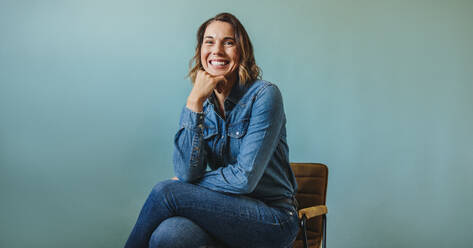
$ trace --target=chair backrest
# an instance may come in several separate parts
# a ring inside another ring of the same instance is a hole
[[[296,198],[299,203],[299,209],[320,205],[326,205],[326,196],[328,176],[328,168],[326,165],[319,163],[291,163],[291,166],[296,178],[298,185],[298,189],[296,194]],[[307,224],[307,234],[310,247],[319,247],[322,235],[322,217],[320,216],[309,220]],[[295,243],[295,247],[302,247],[302,236],[300,232]]]

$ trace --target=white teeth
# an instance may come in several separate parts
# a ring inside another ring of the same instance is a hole
[[[226,63],[227,62],[219,61],[211,61],[211,64],[214,65],[225,65]]]

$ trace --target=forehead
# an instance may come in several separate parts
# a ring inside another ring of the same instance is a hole
[[[216,21],[214,21],[207,26],[205,31],[204,33],[204,37],[209,36],[211,36],[215,38],[219,38],[230,37],[234,38],[234,31],[232,25],[226,22]]]

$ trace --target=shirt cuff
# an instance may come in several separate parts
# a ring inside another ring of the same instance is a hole
[[[181,113],[180,120],[180,126],[191,130],[199,130],[199,131],[203,130],[203,125],[205,116],[203,112],[195,112],[184,106],[184,107]]]

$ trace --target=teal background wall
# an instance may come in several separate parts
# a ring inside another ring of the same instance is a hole
[[[233,12],[246,26],[255,47],[257,61],[263,69],[264,78],[279,85],[283,94],[288,121],[287,127],[292,161],[324,162],[330,167],[328,191],[328,245],[335,247],[473,247],[473,1],[381,1],[377,0],[299,1],[90,1],[23,1],[1,0],[0,8],[0,247],[122,247],[150,188],[158,181],[172,177],[172,138],[177,129],[178,115],[192,86],[186,78],[187,64],[194,51],[196,29],[204,20],[222,11]]]

